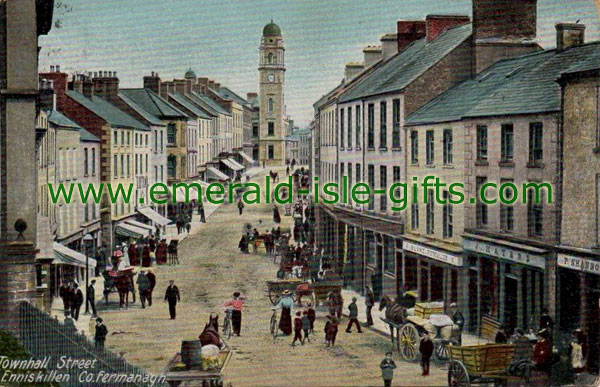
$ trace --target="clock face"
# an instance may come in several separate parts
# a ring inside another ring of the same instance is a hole
[[[275,78],[273,74],[269,74],[268,77],[268,81],[272,83],[274,82]]]

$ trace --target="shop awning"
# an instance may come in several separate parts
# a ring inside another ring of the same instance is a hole
[[[50,228],[49,219],[44,217],[38,216],[37,218],[36,243],[36,247],[38,251],[36,254],[36,260],[53,260],[55,257],[53,246],[53,241],[54,239]]]
[[[211,167],[207,167],[208,173],[208,177],[217,180],[225,181],[229,180],[229,177],[225,174],[215,168]]]
[[[165,226],[171,222],[170,220],[164,217],[149,207],[144,207],[142,208],[137,208],[137,211],[144,216],[157,224],[161,226]]]
[[[86,256],[63,245],[57,242],[53,242],[53,247],[55,259],[53,264],[61,264],[81,267],[85,268],[86,264]],[[96,268],[96,260],[92,258],[88,258],[88,268]]]
[[[239,170],[245,169],[245,166],[239,163],[239,162],[232,158],[228,158],[229,162],[238,167],[238,171]]]
[[[188,192],[189,192],[188,196],[188,200],[186,200],[186,188],[182,187],[177,187],[176,194],[176,199],[177,203],[187,203],[198,199],[198,192],[197,187],[189,186]],[[173,193],[172,195],[173,186],[170,186],[169,189],[170,194],[169,195],[169,200],[172,201]]]
[[[135,220],[131,220],[129,219],[125,221],[125,223],[136,227],[143,228],[148,230],[152,233],[154,231],[154,227],[151,225],[145,224],[141,222]]]
[[[255,161],[248,155],[245,152],[241,151],[236,152],[247,162],[251,164],[254,164]]]
[[[221,159],[220,161],[226,166],[230,169],[234,171],[238,171],[244,168],[242,166],[231,159]]]
[[[123,236],[135,238],[144,238],[149,236],[150,232],[148,229],[135,226],[125,223],[120,223],[116,225],[115,230],[116,233]]]

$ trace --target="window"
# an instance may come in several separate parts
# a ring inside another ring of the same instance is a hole
[[[127,155],[127,177],[130,177],[131,176],[130,163],[130,155]]]
[[[351,148],[352,146],[352,107],[348,107],[347,120],[347,124],[348,128],[347,129],[348,132],[347,137],[348,145],[347,143],[348,148]]]
[[[268,159],[274,159],[274,146],[272,145],[268,145]]]
[[[117,162],[118,164],[118,156],[116,155],[114,155],[113,164],[114,173],[114,177],[117,177],[118,175]]]
[[[375,170],[374,165],[368,165],[368,184],[370,188],[370,193],[369,198],[368,209],[370,210],[374,210],[375,206],[374,205],[374,197],[375,177]]]
[[[137,133],[135,133],[134,142],[135,140],[135,146],[137,147],[139,144],[139,134]]]
[[[361,110],[361,106],[357,104],[355,111],[356,132],[355,133],[355,145],[357,148],[361,147],[361,125],[362,121]]]
[[[145,157],[145,173],[148,173],[148,154],[146,154]]]
[[[501,203],[500,206],[500,226],[502,231],[507,232],[512,232],[514,229],[514,208],[512,205],[508,205]],[[503,190],[503,194],[506,200],[512,200],[514,193],[512,189],[508,188]],[[513,183],[513,179],[501,179],[501,185],[507,183]]]
[[[345,167],[344,163],[340,163],[340,186],[344,175],[345,175]]]
[[[487,183],[487,177],[476,177],[476,225],[479,227],[483,227],[487,226],[488,222],[488,209],[487,205],[480,200],[480,194],[482,186]]]
[[[444,129],[443,134],[443,159],[444,165],[452,165],[453,161],[453,136],[452,129]]]
[[[115,131],[113,131],[113,144],[114,146],[118,145],[118,133],[115,129]]]
[[[84,176],[88,176],[88,167],[89,163],[88,154],[88,149],[86,148],[84,148]]]
[[[162,164],[160,167],[160,180],[163,181],[164,181],[164,170]]]
[[[137,154],[135,154],[135,173],[137,174],[139,173],[138,162],[139,161],[138,158],[139,155]]]
[[[502,124],[501,127],[501,162],[509,162],[513,160],[514,141],[514,135],[513,124]]]
[[[148,137],[149,137],[147,133],[145,136],[145,146],[148,147],[148,142],[149,144]]]
[[[267,111],[270,113],[274,112],[274,102],[273,98],[269,98],[268,101],[267,107]]]
[[[401,148],[400,121],[400,99],[393,99],[393,121],[392,144],[392,148],[399,149]]]
[[[176,157],[172,155],[171,154],[168,158],[167,168],[168,178],[172,178],[172,179],[176,177],[176,166],[177,160],[176,162]],[[161,180],[162,178],[162,165],[161,167]]]
[[[348,163],[348,174],[347,172],[348,180],[348,186],[351,187],[353,186],[352,163]],[[352,197],[351,199],[351,195],[349,195],[349,201],[351,204]]]
[[[433,234],[435,230],[434,223],[434,192],[431,188],[427,192],[426,215],[426,234]]]
[[[96,172],[96,150],[97,149],[93,148],[91,150],[91,172],[92,176],[95,176]]]
[[[167,127],[167,144],[170,145],[175,145],[176,141],[176,127],[174,123],[169,123]],[[162,141],[161,142],[161,148],[162,146]],[[161,139],[162,140],[162,136]]]
[[[367,146],[371,149],[374,148],[374,117],[375,113],[374,110],[374,104],[369,104],[368,107],[368,142]]]
[[[488,153],[487,155],[488,137],[487,126],[478,125],[476,130],[477,142],[477,161],[487,161]]]
[[[418,132],[416,131],[411,131],[411,136],[410,134],[411,140],[411,164],[418,164]]]
[[[154,178],[155,182],[158,182],[159,178],[158,180],[158,168],[155,164],[154,169]]]
[[[543,123],[531,123],[529,130],[529,161],[533,163],[537,163],[543,160]]]
[[[430,130],[426,131],[426,164],[429,165],[433,165],[434,163],[434,132],[433,130]]]
[[[274,122],[268,122],[268,131],[267,135],[270,136],[274,136]]]
[[[380,166],[380,189],[381,189],[385,191],[387,190],[387,167],[385,166]],[[386,194],[380,195],[380,211],[382,212],[386,212],[387,210],[387,192]]]
[[[361,168],[361,164],[356,163],[356,183],[362,182]]]
[[[448,191],[443,191],[443,198],[445,202],[443,206],[443,238],[453,238],[453,205],[449,201],[449,195]]]
[[[157,152],[158,150],[158,132],[156,129],[154,132],[154,152]]]
[[[533,189],[529,189],[527,192],[528,218],[528,236],[543,236],[543,204],[542,195],[540,192],[540,199],[539,203],[535,203],[535,195]]]
[[[380,148],[383,148],[387,147],[387,104],[385,101],[381,101],[383,102],[380,102]]]
[[[340,109],[340,147],[343,148],[344,148],[345,140],[345,113],[344,109]]]
[[[125,143],[125,132],[121,132],[121,145],[124,145]]]
[[[267,57],[267,62],[268,64],[272,64],[273,63],[273,59],[274,57],[273,53],[269,53]]]
[[[87,202],[84,206],[84,222],[88,222],[89,220],[89,206]]]
[[[254,137],[258,137],[259,135],[259,125],[255,123],[252,126],[252,136]]]

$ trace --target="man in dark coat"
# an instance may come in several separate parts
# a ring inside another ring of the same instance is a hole
[[[451,318],[453,322],[453,323],[457,325],[459,329],[459,344],[462,343],[462,333],[465,322],[465,319],[461,311],[457,309],[457,305],[456,303],[452,303],[450,304],[451,314]]]
[[[393,353],[391,352],[387,352],[385,357],[380,364],[380,366],[382,373],[382,378],[384,381],[384,386],[387,387],[392,385],[393,375],[394,371],[393,370],[397,367],[392,357]]]
[[[72,298],[72,291],[70,286],[68,283],[64,283],[60,286],[59,290],[59,294],[62,299],[63,303],[64,311],[65,316],[71,312]]]
[[[366,312],[366,318],[367,320],[366,325],[368,326],[373,326],[372,309],[375,303],[375,298],[374,294],[372,290],[369,286],[366,286],[365,298]]]
[[[169,309],[170,317],[173,321],[176,317],[176,305],[180,300],[180,295],[178,287],[174,284],[174,280],[169,280],[169,286],[167,287],[164,299],[169,305]]]
[[[97,315],[95,304],[95,291],[94,286],[97,280],[93,279],[92,279],[87,289],[86,294],[86,306],[89,306],[91,309],[93,314],[91,315],[94,317],[98,316]]]
[[[96,320],[95,333],[94,337],[95,345],[98,348],[103,349],[106,338],[108,331],[106,327],[103,323],[103,322],[102,318],[97,318]]]
[[[427,330],[425,330],[423,334],[421,339],[419,348],[421,355],[422,376],[426,376],[429,375],[430,359],[433,353],[434,347],[433,341],[431,339]]]
[[[349,320],[346,331],[347,333],[351,333],[351,329],[353,324],[355,324],[359,333],[363,333],[362,332],[358,319],[358,307],[356,303],[358,298],[354,297],[353,297],[351,302],[348,306],[349,316]]]
[[[148,271],[146,275],[149,281],[150,285],[149,294],[148,292],[147,298],[148,302],[148,306],[152,306],[152,294],[154,289],[156,285],[156,277],[155,275],[152,271]]]
[[[132,266],[136,266],[139,264],[137,250],[135,243],[132,243],[129,245],[128,252],[130,264]]]
[[[156,248],[156,241],[154,237],[155,236],[151,236],[149,240],[149,248],[151,252],[155,252]]]
[[[77,284],[75,283],[73,286],[72,312],[73,317],[77,322],[79,315],[81,306],[82,306],[84,299],[82,291],[79,289]]]
[[[202,203],[201,202],[198,208],[198,215],[200,216],[201,220],[202,223],[206,223],[205,215],[205,211]]]

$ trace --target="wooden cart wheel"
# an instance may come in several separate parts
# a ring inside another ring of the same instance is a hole
[[[418,349],[417,345],[419,341],[419,335],[417,330],[415,326],[410,323],[406,323],[402,328],[398,336],[400,349],[400,352],[405,360],[412,361],[416,359],[418,354]]]
[[[272,304],[272,305],[276,305],[278,302],[281,296],[281,294],[280,292],[273,289],[269,289],[268,294],[269,299]]]
[[[452,360],[449,365],[448,372],[448,386],[453,387],[470,387],[470,378],[468,372],[462,362],[456,360]]]
[[[447,341],[440,341],[437,346],[436,345],[435,352],[436,358],[440,361],[447,361],[449,358],[449,352],[448,345],[449,345]]]
[[[278,324],[277,317],[276,313],[273,313],[270,320],[270,332],[274,339],[276,339],[278,332]]]

